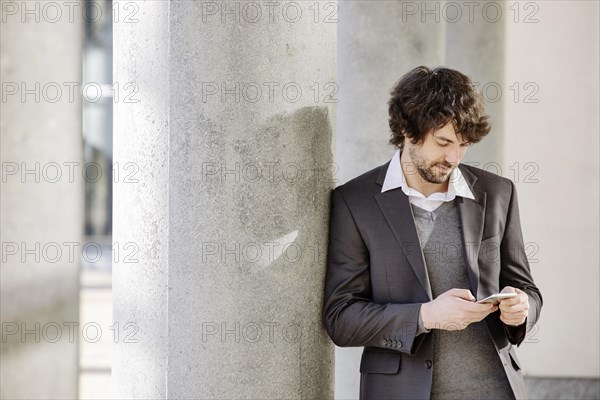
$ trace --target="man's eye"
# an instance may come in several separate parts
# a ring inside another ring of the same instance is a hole
[[[438,145],[441,147],[446,147],[449,145],[447,144],[442,144],[438,142]]]

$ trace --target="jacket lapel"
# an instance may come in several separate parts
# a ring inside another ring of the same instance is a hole
[[[467,271],[469,276],[471,288],[471,293],[479,300],[478,289],[479,278],[478,257],[483,232],[484,224],[487,193],[474,186],[477,177],[469,171],[462,165],[458,165],[475,198],[475,200],[458,196],[457,195],[456,200],[462,231],[464,246],[463,254],[467,265]]]
[[[426,270],[412,211],[408,197],[400,187],[383,193],[379,192],[375,194],[375,198],[387,222],[419,281],[428,295],[429,299],[433,300],[430,284]],[[462,165],[458,165],[476,200],[456,196],[456,201],[464,243],[463,250],[472,293],[475,297],[479,298],[477,294],[479,278],[479,273],[477,260],[483,231],[486,200],[486,192],[481,191],[474,186],[477,177]],[[376,182],[381,186],[391,161],[388,161],[381,169]]]

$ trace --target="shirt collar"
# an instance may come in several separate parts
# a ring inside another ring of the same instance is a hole
[[[400,149],[398,149],[393,156],[391,160],[383,183],[381,192],[383,192],[400,187],[407,196],[413,196],[425,198],[425,196],[413,188],[409,187],[400,164]],[[438,192],[433,193],[426,199],[452,201],[456,196],[460,196],[466,198],[474,199],[474,196],[463,176],[458,166],[452,172],[449,179],[448,191],[444,193]]]

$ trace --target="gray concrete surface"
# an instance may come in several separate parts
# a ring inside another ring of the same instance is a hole
[[[139,83],[139,104],[116,103],[115,111],[114,160],[118,163],[132,162],[140,166],[136,183],[116,182],[114,190],[114,242],[137,245],[136,262],[115,261],[113,272],[114,322],[133,322],[139,329],[137,343],[116,343],[113,350],[113,396],[123,398],[333,398],[333,346],[322,329],[320,316],[324,276],[329,192],[332,187],[333,163],[334,102],[327,103],[328,85],[336,80],[335,23],[316,22],[307,2],[295,3],[289,7],[302,7],[302,14],[274,15],[274,23],[267,18],[256,22],[208,16],[203,2],[141,2],[136,26],[115,26],[115,81]],[[255,93],[275,81],[272,102],[269,92]],[[208,96],[211,88],[219,92]]]

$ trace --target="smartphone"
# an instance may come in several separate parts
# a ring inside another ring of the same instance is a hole
[[[493,294],[481,300],[477,301],[477,303],[489,303],[498,304],[501,300],[509,298],[516,297],[517,293],[513,292],[509,292],[511,293],[499,293]]]

